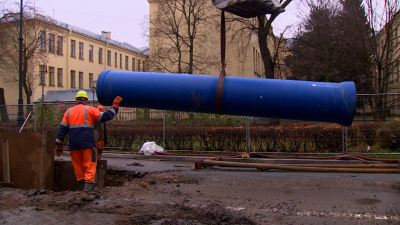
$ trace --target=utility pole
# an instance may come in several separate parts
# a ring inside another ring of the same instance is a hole
[[[19,129],[21,127],[22,127],[24,120],[23,104],[22,91],[22,78],[23,80],[22,71],[22,46],[23,42],[22,33],[23,13],[23,0],[21,0],[20,3],[20,25],[19,44],[19,90],[18,109],[18,115],[17,120]]]

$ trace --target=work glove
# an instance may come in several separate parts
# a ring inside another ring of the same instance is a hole
[[[118,108],[120,103],[122,100],[123,99],[119,96],[118,96],[114,99],[112,107]]]
[[[56,145],[54,151],[56,156],[60,157],[63,152],[63,145]]]

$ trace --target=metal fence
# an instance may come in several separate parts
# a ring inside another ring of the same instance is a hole
[[[122,107],[114,120],[107,122],[107,126],[109,130],[109,148],[115,149],[138,150],[145,141],[154,141],[159,145],[171,151],[211,152],[222,151],[227,152],[244,151],[249,152],[291,154],[345,154],[349,153],[370,154],[396,154],[400,152],[400,123],[396,117],[400,115],[399,100],[400,94],[383,94],[385,101],[382,108],[371,107],[370,98],[377,95],[357,95],[357,101],[356,114],[353,125],[349,127],[342,127],[335,124],[273,119],[253,117],[219,115],[213,114],[178,112],[148,109],[139,109]],[[36,105],[23,105],[25,124],[21,132],[40,132],[43,127],[51,127],[56,130],[66,110],[75,104],[38,104]],[[0,113],[1,119],[0,128],[4,131],[18,132],[21,128],[17,127],[18,105],[0,106]],[[221,135],[220,144],[214,142],[213,145],[207,142],[207,135]],[[374,111],[381,111],[384,118],[375,119]],[[229,132],[235,133],[236,137],[227,136]],[[224,142],[233,142],[229,145],[222,144]],[[182,149],[184,145],[188,149]],[[330,135],[330,137],[320,135]]]

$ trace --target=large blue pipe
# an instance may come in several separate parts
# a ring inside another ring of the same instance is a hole
[[[252,78],[234,77],[226,76],[224,83],[222,101],[222,114],[299,120],[327,122],[337,123],[346,126],[351,126],[355,114],[356,96],[355,86],[353,82],[334,83]],[[99,76],[97,83],[97,98],[102,105],[112,105],[113,100],[116,96],[120,96],[124,99],[119,106],[128,107],[206,113],[216,113],[216,96],[218,76],[162,73],[112,71],[103,71]]]

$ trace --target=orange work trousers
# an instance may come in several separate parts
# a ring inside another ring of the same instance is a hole
[[[76,177],[77,177],[77,181],[83,181],[81,180],[89,181],[93,181],[95,180],[97,161],[97,149],[95,148],[88,148],[90,149],[76,150],[72,150],[70,151],[71,159]]]

